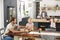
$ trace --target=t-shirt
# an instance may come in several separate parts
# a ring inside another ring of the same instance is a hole
[[[15,27],[16,25],[17,24],[13,25],[10,23],[7,25],[6,31],[5,29],[5,34],[9,32],[10,29]]]
[[[42,16],[45,17],[45,13],[42,13]]]
[[[27,23],[26,26],[27,29],[32,30],[32,29],[34,25],[33,23]]]

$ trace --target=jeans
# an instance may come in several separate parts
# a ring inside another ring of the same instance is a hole
[[[10,36],[5,36],[4,35],[3,40],[14,40],[14,38]]]

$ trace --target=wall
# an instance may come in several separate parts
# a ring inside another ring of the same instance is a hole
[[[30,6],[29,4],[27,5],[31,7],[28,7],[29,14],[28,15],[32,18],[36,18],[36,5],[34,1],[28,3],[30,3]]]
[[[21,16],[22,18],[21,14],[20,10],[21,12],[20,8],[21,10],[20,5],[20,0],[17,0],[17,24],[18,22],[18,25],[21,20]]]
[[[0,0],[0,28],[4,27],[4,11],[3,4],[3,0]]]

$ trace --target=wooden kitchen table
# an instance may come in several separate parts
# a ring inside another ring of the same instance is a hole
[[[28,37],[31,38],[32,40],[35,40],[35,37],[38,37],[41,38],[41,36],[45,36],[47,38],[46,36],[49,36],[49,38],[52,40],[51,36],[53,36],[53,37],[60,37],[60,32],[49,32],[49,31],[43,31],[39,33],[38,31],[32,31],[28,33],[15,33],[13,34],[14,35],[14,40],[19,40],[20,37],[24,40],[25,37]],[[16,39],[16,36],[19,37]],[[45,36],[45,35],[47,35]],[[44,38],[43,39],[44,39]]]
[[[20,33],[18,34],[14,34],[14,40],[19,40],[19,38],[22,38],[22,40],[25,40],[25,38],[32,38],[30,39],[35,40],[35,37],[40,37],[40,35],[38,34],[34,34],[24,33]]]
[[[24,40],[25,37],[28,37],[32,39],[33,40],[35,40],[34,36],[35,37],[36,36],[40,36],[36,34],[37,35],[33,34],[29,34],[29,31],[28,33],[26,32],[14,33],[10,32],[5,35],[14,36],[14,40],[19,40],[20,36],[22,39],[23,40]]]

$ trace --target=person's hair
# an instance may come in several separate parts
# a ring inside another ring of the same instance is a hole
[[[28,18],[28,22],[30,20],[32,20],[32,18]]]
[[[15,20],[17,18],[13,17],[12,17],[10,21],[11,22]]]

